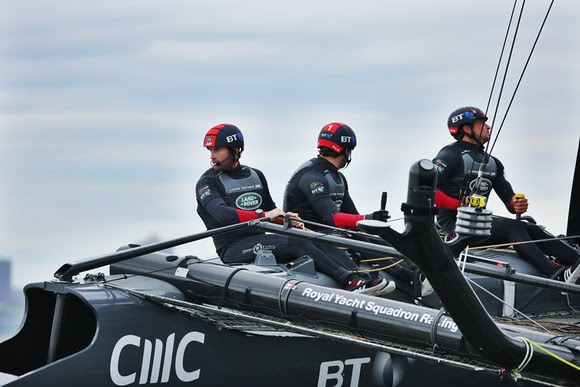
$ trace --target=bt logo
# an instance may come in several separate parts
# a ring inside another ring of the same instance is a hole
[[[452,123],[455,123],[462,119],[463,119],[463,114],[464,113],[460,114],[451,118]]]
[[[336,387],[343,386],[346,366],[352,366],[352,370],[350,380],[350,387],[355,387],[359,386],[361,370],[363,364],[370,363],[371,359],[370,357],[363,357],[365,358],[346,359],[344,362],[340,360],[330,361],[321,363],[319,373],[318,382],[317,387],[327,387],[327,382],[332,380],[336,382],[334,385]]]
[[[168,383],[172,368],[179,380],[183,382],[190,382],[200,377],[200,369],[188,370],[184,369],[184,360],[186,349],[193,343],[204,344],[205,334],[193,331],[186,334],[177,345],[177,349],[174,353],[175,341],[175,332],[168,336],[165,343],[156,338],[154,346],[150,340],[134,335],[126,335],[119,339],[113,349],[110,362],[110,378],[116,386],[124,386],[135,383],[139,375],[138,384]],[[135,346],[139,351],[141,358],[141,369],[122,374],[119,366],[122,357],[132,357],[135,352]]]
[[[229,144],[230,143],[237,140],[237,134],[233,134],[233,135],[226,136],[226,140]]]

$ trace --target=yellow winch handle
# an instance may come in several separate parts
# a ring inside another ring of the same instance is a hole
[[[516,200],[519,199],[525,198],[525,194],[521,193],[515,193],[514,197]],[[521,213],[516,213],[516,219],[519,220],[520,220],[521,216]]]

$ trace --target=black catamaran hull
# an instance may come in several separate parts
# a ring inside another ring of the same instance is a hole
[[[243,227],[255,227],[282,233],[301,232],[257,221],[145,246],[125,248],[113,254],[64,265],[55,274],[60,281],[31,284],[25,288],[27,303],[25,321],[15,336],[0,344],[0,384],[13,385],[181,385],[265,385],[370,386],[461,385],[499,385],[520,375],[527,385],[578,385],[580,378],[580,340],[523,328],[495,324],[458,269],[450,248],[441,241],[435,230],[431,206],[434,184],[432,163],[424,160],[412,166],[406,217],[406,231],[401,235],[382,222],[362,224],[363,229],[379,235],[398,249],[350,240],[351,247],[372,251],[401,252],[416,262],[428,276],[449,316],[445,311],[383,298],[367,296],[315,284],[308,280],[310,260],[300,259],[282,269],[277,265],[252,265],[233,267],[201,261],[192,256],[180,257],[155,253],[162,249]],[[74,282],[74,275],[104,265],[110,265],[111,277],[91,276],[82,284]],[[578,294],[578,286],[555,284],[548,281],[545,286]],[[316,238],[332,244],[342,244],[346,239],[324,235]]]
[[[11,386],[31,386],[57,383],[62,386],[145,385],[187,385],[210,386],[255,385],[370,386],[418,386],[429,380],[429,385],[467,385],[479,386],[506,385],[500,369],[483,365],[474,361],[462,363],[426,352],[416,353],[399,345],[371,344],[318,333],[283,327],[262,321],[258,324],[240,314],[226,319],[216,310],[210,313],[193,309],[161,307],[159,299],[145,299],[142,293],[177,301],[186,298],[178,289],[161,281],[143,277],[133,277],[132,279],[115,281],[122,289],[99,284],[40,283],[26,287],[27,315],[20,332],[0,346],[4,379]],[[52,321],[60,324],[60,332],[53,332]],[[526,385],[539,385],[527,379]],[[129,289],[140,289],[135,294]],[[358,296],[368,301],[371,297]],[[455,345],[462,346],[460,338]]]

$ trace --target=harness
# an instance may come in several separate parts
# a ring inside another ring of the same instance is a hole
[[[464,172],[464,184],[461,185],[463,191],[463,187],[467,187],[467,192],[459,192],[463,198],[471,193],[477,193],[487,197],[490,194],[493,187],[493,181],[497,175],[497,165],[494,158],[486,154],[477,153],[476,155],[478,160],[473,158],[474,151],[463,151],[461,157],[463,162]],[[481,167],[481,178],[477,177]],[[485,163],[484,162],[485,158],[489,158]]]
[[[329,170],[325,170],[324,175],[327,181],[328,187],[328,192],[330,197],[336,205],[338,211],[340,212],[346,191],[344,180],[340,173],[333,174]]]
[[[235,207],[244,210],[251,210],[258,209],[262,205],[264,192],[262,181],[256,172],[252,169],[244,166],[241,171],[249,170],[250,173],[248,177],[239,179],[235,179],[224,173],[220,172],[217,177],[224,188],[225,192],[224,199],[229,206]]]

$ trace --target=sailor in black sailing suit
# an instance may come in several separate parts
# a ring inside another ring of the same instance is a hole
[[[346,178],[339,170],[349,164],[351,160],[351,154],[357,143],[355,132],[347,124],[337,122],[326,124],[319,133],[317,144],[319,155],[300,166],[290,179],[285,188],[283,210],[295,212],[304,220],[349,229],[355,229],[357,221],[364,219],[372,219],[385,221],[389,218],[388,211],[380,210],[363,216],[359,213],[350,195]],[[432,293],[432,288],[417,266],[407,260],[403,260],[386,271],[390,274],[414,287],[415,296],[424,296]],[[359,253],[367,258],[376,258],[380,255]],[[309,226],[318,231],[325,232],[329,229],[313,226]]]
[[[275,222],[282,222],[285,213],[276,206],[270,194],[265,176],[257,169],[241,165],[239,160],[244,149],[244,139],[242,133],[236,126],[229,124],[221,124],[210,129],[204,137],[203,146],[209,150],[212,167],[202,175],[196,185],[197,211],[208,229],[212,229],[228,225],[265,217]],[[313,260],[317,270],[328,275],[334,279],[346,290],[373,295],[380,295],[392,290],[394,285],[383,279],[375,279],[358,273],[359,267],[342,251],[336,247],[323,245],[305,240],[276,234],[267,234],[259,230],[249,228],[239,231],[213,236],[216,251],[224,263],[253,262],[257,254],[263,249],[271,250],[279,262],[287,262],[308,254]],[[298,215],[290,213],[293,217]]]
[[[493,189],[510,212],[521,214],[528,210],[528,200],[524,197],[516,197],[511,185],[505,178],[503,165],[499,159],[486,153],[483,146],[490,139],[490,126],[485,123],[488,118],[482,110],[475,107],[468,106],[457,109],[451,113],[448,119],[448,127],[451,134],[457,141],[442,148],[433,160],[438,172],[438,179],[435,203],[439,209],[437,220],[443,232],[448,235],[453,235],[458,207],[473,193],[488,197]],[[493,216],[490,240],[486,240],[485,244],[497,244],[544,239],[554,239],[546,242],[515,244],[514,248],[521,257],[532,264],[545,275],[553,278],[557,276],[562,280],[568,279],[572,270],[577,266],[579,259],[579,252],[566,243],[556,239],[539,226],[519,220]],[[559,265],[552,262],[547,256],[556,257]],[[565,270],[561,270],[561,266],[573,266]]]

